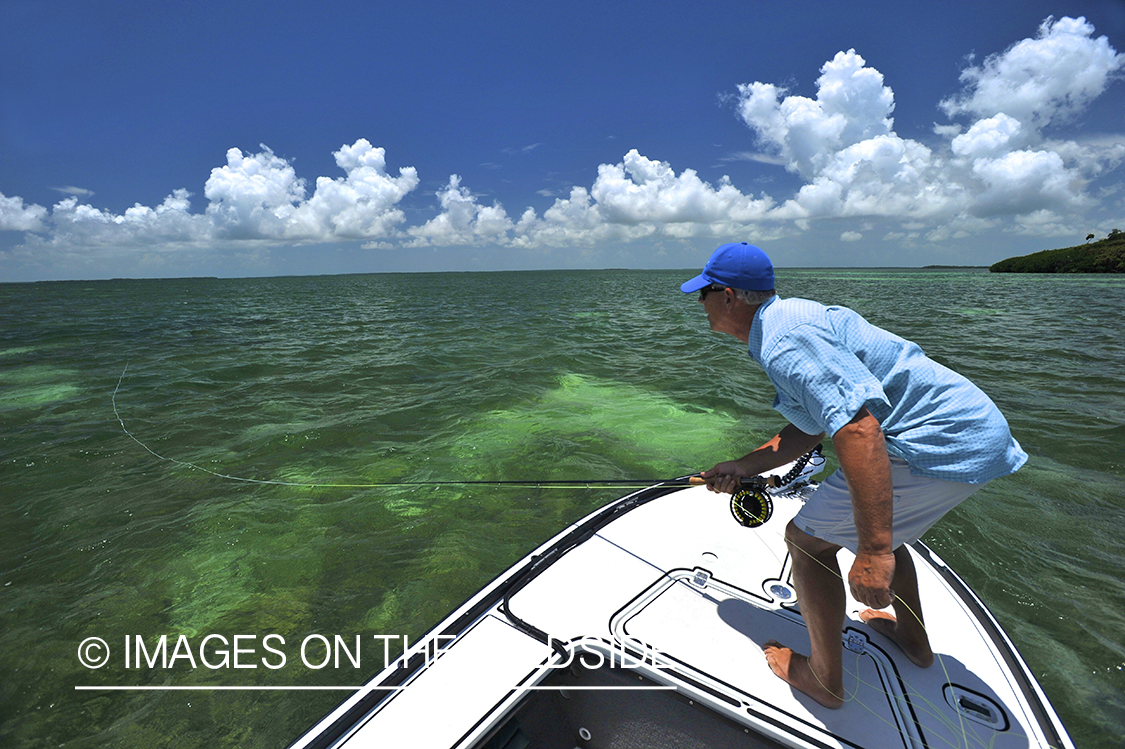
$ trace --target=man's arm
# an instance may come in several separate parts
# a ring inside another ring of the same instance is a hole
[[[890,463],[880,423],[866,408],[862,408],[853,419],[833,436],[837,457],[848,484],[852,501],[854,518],[859,540],[857,554],[847,579],[854,599],[874,608],[885,608],[892,603],[894,594],[890,587],[895,567],[892,543],[893,497]]]
[[[718,464],[710,470],[702,472],[701,476],[706,479],[714,479],[708,482],[708,487],[711,491],[732,494],[741,488],[740,479],[753,477],[793,461],[808,452],[822,440],[825,434],[809,435],[790,424],[765,444],[739,459]]]

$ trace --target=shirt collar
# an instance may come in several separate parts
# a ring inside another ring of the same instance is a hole
[[[760,351],[762,340],[763,325],[760,319],[767,308],[780,298],[776,294],[758,307],[752,319],[750,329],[748,341],[748,351],[751,358],[760,363],[760,358],[755,354]]]

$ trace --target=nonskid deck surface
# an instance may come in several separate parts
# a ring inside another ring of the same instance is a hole
[[[761,648],[772,638],[807,654],[809,641],[790,576],[790,561],[783,538],[785,524],[800,507],[799,501],[776,498],[772,520],[757,529],[740,527],[730,517],[725,496],[694,489],[665,496],[634,510],[561,559],[510,602],[512,613],[563,640],[584,633],[612,634],[619,642],[645,642],[681,673],[739,702],[747,712],[810,732],[821,740],[861,746],[1028,747],[1030,723],[987,635],[927,563],[917,563],[925,615],[938,663],[928,669],[917,668],[888,640],[858,619],[862,606],[849,596],[844,634],[846,704],[840,710],[827,710],[779,680],[768,668]],[[839,563],[845,571],[851,564],[851,554],[842,550]],[[959,699],[960,710],[949,703]]]
[[[775,495],[773,517],[760,528],[741,527],[730,517],[728,496],[712,494],[701,487],[670,492],[620,515],[572,548],[474,618],[454,642],[335,742],[320,745],[369,746],[500,747],[503,731],[514,732],[521,716],[552,710],[540,704],[558,698],[560,680],[567,678],[561,656],[538,640],[546,636],[570,649],[572,662],[581,653],[604,653],[604,658],[588,656],[581,661],[603,675],[641,680],[651,692],[649,704],[667,704],[667,715],[678,714],[669,700],[685,701],[740,729],[729,735],[760,735],[758,745],[853,747],[990,747],[1009,749],[1071,744],[1041,729],[1044,709],[1030,700],[1017,655],[1005,653],[1006,640],[969,592],[959,590],[939,564],[914,551],[927,627],[938,662],[928,669],[917,668],[891,642],[858,619],[862,606],[849,597],[844,633],[846,702],[840,710],[827,710],[780,680],[768,669],[761,647],[771,638],[808,653],[808,638],[791,579],[783,529],[802,501]],[[626,735],[628,727],[586,740],[577,734],[571,746],[641,746],[604,740],[607,734]],[[596,704],[600,694],[592,688],[584,704]],[[850,553],[840,552],[841,569],[850,567]],[[627,650],[633,658],[613,656]],[[295,746],[318,746],[305,740]]]

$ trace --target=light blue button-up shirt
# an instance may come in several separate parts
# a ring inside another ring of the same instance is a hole
[[[834,435],[865,406],[881,423],[889,452],[906,460],[914,474],[968,483],[981,483],[1015,472],[1028,458],[1011,434],[1006,420],[988,396],[966,378],[928,358],[918,345],[873,325],[852,310],[796,298],[782,299],[776,296],[757,309],[749,336],[749,355],[762,366],[777,392],[773,407],[803,433]]]

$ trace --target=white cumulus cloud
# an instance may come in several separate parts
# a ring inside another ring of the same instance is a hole
[[[790,170],[807,180],[796,196],[775,211],[771,217],[783,219],[809,219],[846,216],[927,216],[957,211],[965,199],[959,186],[944,179],[931,149],[917,141],[901,138],[893,131],[894,96],[880,72],[869,67],[854,50],[839,53],[822,67],[816,99],[786,94],[785,89],[759,82],[739,86],[739,116],[757,134],[762,146],[772,147]]]
[[[35,232],[44,230],[45,226],[44,221],[47,215],[47,209],[38,205],[25,205],[23,199],[19,197],[7,197],[0,193],[0,230],[17,231],[30,231]]]
[[[1066,169],[1060,155],[1052,151],[1019,150],[994,159],[980,159],[974,162],[973,171],[986,187],[975,199],[974,210],[975,215],[988,215],[992,213],[1028,214],[1036,211],[1067,207],[1082,202],[1082,197],[1072,185],[1078,176]]]
[[[838,54],[823,66],[817,83],[818,91],[816,100],[798,96],[780,97],[786,92],[777,86],[758,82],[740,85],[739,112],[744,121],[757,130],[762,141],[776,148],[792,170],[806,177],[813,177],[828,165],[832,154],[862,141],[892,133],[893,92],[884,85],[882,73],[865,66],[864,60],[853,50]]]
[[[416,170],[411,167],[401,169],[398,177],[391,177],[386,170],[384,149],[374,147],[364,138],[350,146],[346,145],[333,154],[337,164],[347,175],[341,178],[318,177],[314,194],[306,200],[306,185],[289,163],[264,146],[261,153],[245,156],[237,147],[227,151],[227,165],[213,170],[203,192],[210,202],[207,211],[218,231],[227,237],[324,241],[342,238],[375,238],[389,235],[406,217],[396,206],[403,197],[419,185]]]
[[[507,235],[514,225],[500,204],[489,206],[481,205],[468,189],[460,185],[461,179],[457,174],[451,176],[448,185],[437,194],[442,210],[440,214],[421,226],[409,228],[406,232],[414,238],[410,243],[412,247],[430,245],[445,246],[469,244],[484,240],[503,242],[507,240]]]
[[[588,244],[608,240],[627,241],[655,235],[677,238],[700,236],[721,236],[742,231],[765,218],[775,202],[766,195],[758,198],[742,193],[724,176],[716,186],[702,180],[694,170],[686,169],[677,174],[669,163],[647,158],[633,148],[618,164],[601,164],[592,187],[574,186],[567,198],[559,198],[539,219],[531,208],[521,218],[516,227],[519,244],[538,245]]]
[[[1113,74],[1125,67],[1125,55],[1116,53],[1105,36],[1094,38],[1094,27],[1082,17],[1058,19],[1048,18],[1040,25],[1037,38],[1021,40],[1003,53],[989,56],[981,66],[966,68],[960,77],[967,85],[963,92],[940,103],[947,115],[968,114],[982,119],[1003,113],[1038,130],[1056,120],[1070,118],[1079,113],[1095,98],[1104,92]]]
[[[164,249],[179,246],[205,247],[234,241],[277,242],[325,242],[346,239],[379,239],[398,236],[405,216],[398,204],[419,182],[413,167],[401,168],[397,177],[387,174],[384,151],[361,139],[334,152],[337,165],[346,173],[340,178],[318,177],[312,197],[307,197],[306,181],[298,177],[292,165],[263,145],[260,153],[245,154],[238,148],[228,149],[226,165],[213,169],[203,191],[208,203],[202,213],[191,213],[190,192],[178,188],[155,208],[137,204],[120,215],[82,203],[77,195],[62,200],[49,211],[39,205],[24,206],[22,199],[0,196],[0,230],[39,232],[25,240],[29,249],[52,247],[69,250],[86,248],[148,245]]]
[[[573,186],[565,198],[557,198],[541,217],[530,207],[514,222],[500,204],[482,205],[456,174],[438,195],[442,213],[422,225],[406,229],[410,246],[437,245],[447,246],[486,242],[525,247],[587,246],[608,241],[631,241],[653,236],[684,238],[699,236],[721,236],[741,232],[766,216],[775,203],[767,196],[759,198],[743,194],[724,176],[716,186],[702,180],[694,170],[687,169],[677,174],[669,163],[647,158],[633,148],[618,164],[601,164],[591,187]]]
[[[283,237],[296,206],[305,199],[305,181],[298,178],[292,166],[263,145],[261,153],[245,156],[239,148],[231,148],[226,152],[227,165],[213,169],[204,189],[204,194],[210,202],[206,212],[219,231],[233,238],[239,239]]]
[[[968,131],[953,138],[951,142],[951,148],[954,154],[968,158],[991,157],[1011,150],[1012,146],[1023,135],[1023,127],[1019,121],[1005,114],[1001,113],[996,116],[980,120],[973,124]]]
[[[53,206],[49,214],[45,209],[41,209],[41,227],[33,230],[41,233],[28,237],[27,244],[32,247],[53,247],[67,249],[136,247],[187,243],[197,245],[206,243],[213,239],[213,228],[206,216],[190,213],[190,193],[181,189],[175,191],[155,208],[136,204],[119,215],[79,202],[77,197],[66,198]]]
[[[967,128],[959,124],[934,126],[941,143],[928,145],[898,135],[893,128],[894,95],[881,73],[869,67],[854,50],[839,53],[822,67],[815,99],[790,94],[773,84],[758,82],[739,86],[738,116],[756,133],[760,145],[775,152],[789,170],[806,181],[794,197],[769,213],[769,218],[806,220],[824,218],[871,216],[953,223],[961,227],[979,227],[978,218],[993,216],[1025,216],[1041,210],[1063,215],[1089,205],[1084,190],[1088,181],[1125,161],[1125,144],[1120,136],[1086,141],[1045,141],[1042,128],[1077,114],[1104,91],[1125,61],[1083,18],[1046,19],[1036,39],[1027,39],[963,72],[964,91],[940,103],[947,115],[974,117]]]

